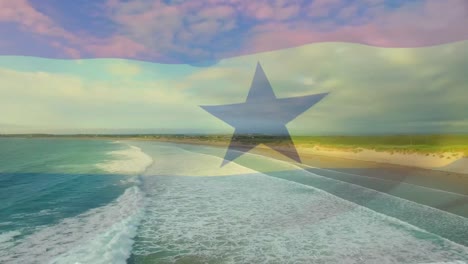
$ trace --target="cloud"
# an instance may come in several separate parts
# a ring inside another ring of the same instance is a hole
[[[146,49],[143,45],[136,42],[126,37],[122,36],[112,36],[111,38],[105,39],[97,39],[83,44],[83,48],[95,56],[101,58],[129,57],[134,57],[146,51]],[[154,57],[155,52],[148,52],[148,55],[152,53]]]
[[[466,55],[462,50],[468,43],[463,42],[455,44],[418,49],[388,49],[342,43],[328,43],[309,45],[297,48],[246,56],[223,61],[220,67],[213,71],[213,76],[220,76],[219,70],[224,72],[224,79],[235,79],[235,75],[243,77],[223,85],[226,96],[212,88],[211,96],[217,96],[206,101],[221,100],[222,104],[243,102],[247,93],[243,88],[251,84],[244,79],[250,80],[256,61],[260,61],[278,97],[300,96],[314,93],[331,92],[325,100],[288,125],[294,133],[405,133],[428,132],[436,133],[468,131],[468,127],[461,126],[468,120],[468,106],[463,102],[467,95],[466,84],[468,80],[462,70],[467,68]],[[195,85],[194,89],[205,95],[209,87],[221,86],[219,79],[214,78],[211,84],[206,82],[199,88]],[[247,65],[240,70],[251,67],[247,72],[229,74],[228,65]],[[243,96],[230,95],[234,88]],[[204,75],[209,76],[209,69],[206,69]],[[453,125],[440,125],[449,123]]]
[[[256,63],[260,61],[277,97],[299,96],[317,93],[330,92],[328,97],[288,125],[293,135],[304,133],[314,134],[327,133],[345,134],[362,133],[468,132],[468,106],[466,102],[468,77],[465,72],[468,66],[467,41],[444,45],[421,48],[380,48],[350,43],[328,43],[312,44],[294,48],[226,59],[211,67],[202,68],[185,65],[171,65],[147,63],[128,60],[80,60],[80,62],[20,57],[0,57],[0,102],[0,111],[9,114],[0,116],[0,124],[15,124],[19,126],[44,126],[50,130],[62,128],[150,129],[155,132],[165,129],[187,132],[219,132],[230,133],[232,129],[202,110],[198,105],[215,105],[245,102],[254,74]]]
[[[183,103],[186,99],[183,94],[173,90],[173,84],[177,83],[177,80],[170,81],[158,80],[146,81],[128,80],[126,76],[114,76],[115,82],[102,81],[89,79],[85,76],[70,74],[39,72],[21,72],[1,68],[0,73],[0,111],[9,115],[3,115],[0,122],[38,127],[46,127],[50,129],[65,128],[104,128],[121,127],[140,128],[145,127],[144,123],[151,124],[157,124],[171,118],[171,111],[186,115],[188,110],[184,109]],[[111,63],[107,68],[120,70],[137,69],[131,63],[127,65],[120,63],[115,64]],[[106,74],[103,68],[101,74]]]
[[[316,42],[349,42],[388,47],[415,47],[441,44],[468,39],[468,29],[464,25],[468,24],[468,3],[464,0],[437,0],[403,1],[397,6],[388,7],[388,1],[378,0],[349,1],[345,0],[300,0],[296,1],[274,0],[242,1],[237,0],[181,1],[107,0],[105,4],[83,5],[85,17],[70,17],[67,21],[77,21],[73,26],[65,25],[63,17],[76,15],[69,12],[65,3],[60,8],[47,1],[42,1],[41,6],[54,11],[47,14],[36,9],[26,0],[0,1],[0,26],[11,29],[5,32],[15,32],[17,26],[22,33],[29,34],[27,41],[34,41],[37,45],[18,45],[26,39],[17,34],[1,42],[0,54],[31,55],[56,58],[123,58],[168,63],[186,63],[196,65],[211,65],[223,58],[293,47]]]
[[[291,21],[287,23],[273,22],[257,25],[252,29],[249,40],[245,43],[246,54],[268,50],[291,47],[314,42],[342,41],[366,44],[387,47],[416,47],[439,44],[468,38],[468,31],[463,25],[468,23],[468,5],[466,1],[460,0],[438,1],[428,0],[419,5],[409,2],[397,9],[391,11],[378,2],[368,6],[360,16],[355,15],[358,9],[363,7],[361,2],[345,5],[343,1],[314,1],[309,9],[319,13],[312,16],[327,16],[334,10],[337,12],[336,18],[346,21],[346,23],[339,23],[331,18],[324,21],[316,23],[303,20]]]
[[[314,42],[343,41],[390,47],[414,47],[439,44],[468,38],[468,31],[463,25],[468,23],[468,13],[466,1],[458,0],[439,1],[435,0],[425,0],[420,3],[406,2],[397,8],[388,8],[383,0],[373,0],[352,2],[341,0],[326,1],[322,0],[293,2],[266,0],[250,2],[244,1],[210,1],[204,5],[197,2],[187,1],[176,4],[172,3],[137,1],[124,2],[112,1],[114,19],[127,32],[150,48],[183,60],[188,58],[205,59],[240,55],[292,47]],[[238,43],[241,48],[223,44],[215,45],[220,41],[233,44]],[[214,38],[218,41],[213,43]]]
[[[25,30],[40,34],[52,36],[62,36],[66,38],[72,38],[72,36],[65,31],[54,23],[50,18],[34,9],[27,0],[19,0],[15,1],[0,1],[0,21],[7,22],[14,22],[20,24],[23,30]]]
[[[129,77],[133,77],[139,74],[142,70],[140,66],[134,63],[124,62],[126,61],[119,61],[121,62],[117,62],[110,64],[107,68],[108,72],[112,75],[116,76],[117,77],[124,77],[122,76]]]
[[[308,16],[320,18],[321,17],[326,17],[331,14],[329,13],[333,10],[338,8],[343,5],[344,1],[340,0],[313,0],[307,7],[307,14]]]

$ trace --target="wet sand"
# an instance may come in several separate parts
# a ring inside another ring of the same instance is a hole
[[[251,149],[249,153],[265,156],[283,161],[290,162],[308,171],[324,177],[357,185],[421,204],[422,204],[464,217],[468,217],[468,175],[413,167],[342,158],[332,157],[307,153],[300,153],[302,163],[298,163],[281,154],[269,148],[264,147]],[[195,141],[176,141],[162,140],[169,143],[203,145],[226,148],[226,144],[221,142]],[[341,194],[332,190],[325,190],[335,195],[340,196]],[[342,197],[352,201],[354,197]],[[237,148],[242,149],[242,145],[238,144]],[[273,177],[274,173],[265,172]],[[251,148],[245,146],[246,151]]]
[[[302,164],[295,162],[275,150],[266,147],[250,149],[247,145],[242,149],[240,144],[235,147],[249,153],[240,157],[235,163],[268,176],[284,180],[300,184],[324,191],[344,200],[371,210],[375,212],[401,221],[464,246],[468,246],[466,222],[468,218],[468,175],[437,171],[412,167],[334,157],[323,156],[310,153],[301,153]],[[227,142],[194,141],[190,142],[133,138],[107,138],[116,140],[145,141],[173,143],[177,144],[188,153],[194,150],[203,154],[214,156],[216,161],[221,161],[225,154]],[[275,190],[261,184],[250,184],[249,189],[271,193],[275,198]],[[185,158],[181,159],[173,157],[171,161],[176,168],[187,165]],[[189,173],[193,173],[193,168],[197,168],[199,160],[194,164],[188,164]],[[288,202],[295,202],[295,197],[286,195],[283,199]],[[219,165],[214,164],[213,173],[219,174]],[[206,146],[216,148],[194,148],[193,145]],[[302,212],[307,212],[310,205],[304,205]],[[260,157],[249,157],[250,153],[262,156]],[[216,181],[218,177],[207,177]],[[206,189],[202,188],[202,193],[206,194]],[[269,165],[261,164],[266,160]],[[168,166],[165,160],[163,168]],[[161,169],[157,163],[153,165]],[[182,177],[186,179],[195,177]],[[207,198],[212,198],[209,194]]]
[[[264,155],[277,159],[294,163],[310,170],[314,169],[331,170],[348,173],[394,181],[399,182],[404,182],[461,194],[468,195],[468,175],[459,173],[449,172],[399,165],[351,159],[304,153],[299,150],[301,158],[302,164],[296,162],[267,147],[255,148],[249,152]],[[218,147],[227,147],[226,143],[220,142],[185,140],[160,140],[152,139],[150,140],[174,143],[202,145]],[[242,149],[242,144],[238,144],[237,147]],[[245,146],[246,151],[251,148]]]
[[[435,208],[465,217],[468,217],[468,175],[411,167],[389,164],[332,157],[310,154],[301,154],[302,164],[297,163],[280,154],[273,150],[265,148],[258,148],[250,152],[253,153],[270,157],[280,160],[292,162],[306,170],[321,176],[357,185]],[[339,192],[333,193],[334,190],[326,190],[340,197]],[[346,197],[347,200],[353,201],[353,197]]]

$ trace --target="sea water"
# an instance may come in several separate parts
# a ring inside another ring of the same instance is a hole
[[[143,153],[140,149],[125,143],[97,140],[43,139],[14,138],[10,139],[2,138],[0,142],[0,263],[124,263],[129,256],[142,203],[142,195],[138,187],[138,176],[152,161],[150,157]]]
[[[465,263],[468,259],[468,248],[463,243],[463,236],[468,233],[468,220],[462,217],[344,182],[326,178],[300,169],[291,164],[249,154],[243,156],[244,161],[220,167],[224,150],[219,148],[152,142],[46,139],[0,139],[0,207],[0,263]],[[428,216],[439,219],[439,226],[448,225],[459,229],[457,235],[417,225]],[[405,212],[412,212],[408,218],[383,213],[379,208],[386,206]],[[346,198],[355,196],[370,200],[365,205]],[[338,191],[346,191],[348,196],[336,195]]]

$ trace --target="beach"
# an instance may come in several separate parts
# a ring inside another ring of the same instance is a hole
[[[11,263],[197,263],[422,263],[468,261],[467,235],[468,225],[466,196],[455,176],[452,181],[442,178],[438,171],[315,155],[305,155],[302,163],[294,163],[273,150],[258,147],[221,168],[225,147],[202,144],[186,144],[136,139],[33,139],[1,139],[2,149],[18,163],[2,167],[0,186],[6,202],[0,216],[0,263]]]
[[[256,151],[268,153],[269,147],[258,143],[265,139],[277,148],[285,152],[292,152],[294,147],[302,160],[307,160],[311,156],[319,156],[334,157],[349,160],[366,161],[375,163],[433,170],[451,173],[468,175],[468,135],[404,135],[382,136],[325,136],[315,137],[301,136],[293,139],[294,145],[288,144],[283,136],[243,136],[232,141],[230,136],[226,135],[107,135],[62,135],[33,134],[29,135],[3,135],[3,137],[46,138],[84,139],[91,140],[120,140],[153,141],[200,145],[228,148],[229,144],[240,149],[250,149],[254,146]]]
[[[312,154],[350,159],[383,163],[428,169],[464,174],[468,174],[468,160],[462,152],[425,153],[427,154],[417,153],[406,153],[387,151],[379,151],[361,148],[356,151],[322,147],[315,146],[311,148],[303,147],[298,147],[299,151],[306,154],[308,153]]]
[[[277,147],[285,151],[290,151],[294,147],[302,159],[306,160],[311,156],[324,156],[378,163],[398,165],[409,167],[421,168],[468,175],[468,158],[463,151],[428,152],[424,153],[417,152],[403,149],[399,151],[389,150],[381,150],[367,149],[363,147],[352,148],[323,146],[308,144],[298,144],[295,146],[285,146],[279,143]],[[138,140],[154,140],[162,142],[167,142],[227,147],[229,144],[227,139],[221,140],[204,140],[200,137],[138,137],[131,139]],[[251,144],[239,142],[234,142],[234,146],[249,148]],[[259,151],[268,151],[268,146],[260,145],[255,148]]]
[[[437,247],[430,246],[434,252],[429,253],[419,239],[436,241],[434,235],[464,246],[468,224],[465,217],[395,196],[395,192],[414,194],[423,192],[434,200],[426,202],[438,203],[467,196],[446,193],[450,196],[440,196],[441,191],[402,182],[388,181],[359,175],[359,179],[338,179],[337,171],[323,176],[324,170],[304,169],[286,160],[276,159],[274,152],[262,149],[250,152],[224,168],[220,167],[225,149],[206,145],[148,141],[130,141],[154,158],[153,164],[142,174],[142,191],[148,194],[146,219],[142,221],[131,258],[130,263],[252,263],[281,263],[285,262],[310,263],[399,263],[403,262],[420,263],[465,260],[468,256],[461,251],[459,257],[435,256],[440,253]],[[217,165],[223,173],[217,174],[212,167]],[[329,164],[339,165],[339,160],[328,160]],[[350,168],[350,164],[341,163],[341,169]],[[352,163],[356,169],[361,169],[362,164]],[[402,248],[411,248],[415,251],[409,251]],[[196,171],[196,177],[189,172]],[[366,183],[374,185],[365,187]]]
[[[250,150],[248,154],[261,156],[288,163],[311,172],[331,178],[347,182],[390,194],[394,196],[423,204],[468,218],[468,188],[468,174],[419,167],[395,164],[350,158],[344,154],[353,155],[350,151],[334,151],[343,155],[327,155],[328,153],[308,151],[308,149],[298,148],[302,163],[298,163],[268,147],[262,146]],[[220,149],[218,153],[219,158],[223,158],[224,151],[227,146],[223,143],[191,140],[164,140],[161,142],[205,146],[213,146]],[[259,160],[251,161],[240,159],[237,163],[253,170],[266,173],[282,169],[270,165],[265,165]],[[404,189],[408,186],[420,186],[421,191],[415,194],[412,188]],[[432,190],[439,190],[438,198],[433,199]],[[445,195],[448,202],[440,202]],[[390,152],[384,155],[393,156]],[[424,195],[426,190],[430,191]],[[246,151],[250,148],[246,147]]]

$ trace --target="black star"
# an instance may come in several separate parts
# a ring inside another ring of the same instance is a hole
[[[216,106],[201,106],[202,108],[235,128],[235,131],[231,139],[230,145],[225,155],[222,165],[223,166],[233,160],[260,144],[264,144],[290,158],[298,162],[302,162],[296,150],[286,127],[286,124],[318,102],[329,93],[324,93],[299,97],[285,98],[277,98],[259,62],[258,63],[246,102],[242,103]],[[293,146],[292,150],[286,151],[271,143],[271,141],[264,137],[257,137],[253,145],[245,146],[239,146],[234,143],[235,138],[253,134],[280,135],[284,136],[287,143]]]

